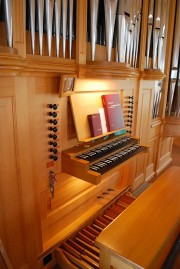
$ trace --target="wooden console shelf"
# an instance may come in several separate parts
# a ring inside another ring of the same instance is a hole
[[[180,167],[173,166],[169,168],[163,175],[136,199],[128,208],[97,237],[95,245],[100,248],[100,268],[106,269],[113,268],[123,269],[140,268],[157,269],[161,267],[168,253],[172,247],[177,237],[180,230],[180,208],[179,204],[180,188]]]

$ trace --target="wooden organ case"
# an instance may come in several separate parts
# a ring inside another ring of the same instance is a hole
[[[120,50],[126,46],[119,47],[118,54],[115,37],[111,48],[111,35],[105,41],[105,16],[103,8],[99,10],[97,44],[88,24],[90,13],[90,0],[36,1],[24,0],[0,0],[0,147],[1,151],[0,160],[0,266],[16,269],[51,269],[58,265],[63,269],[103,267],[100,252],[106,250],[99,250],[96,239],[110,223],[114,223],[116,218],[126,212],[136,200],[130,193],[140,185],[162,171],[171,161],[172,137],[163,137],[163,122],[167,95],[168,79],[164,79],[169,73],[173,35],[172,31],[175,15],[176,0],[167,1],[167,10],[166,35],[161,37],[160,44],[168,42],[168,48],[163,47],[163,53],[166,53],[164,71],[157,64],[162,64],[162,58],[157,60],[157,52],[153,57],[147,50],[146,41],[152,39],[152,24],[148,20],[150,1],[133,1],[133,4],[139,2],[135,9],[128,6],[126,12],[115,12],[117,1],[112,1],[113,7],[106,6],[106,12],[112,11],[118,22],[128,14],[127,19],[131,18],[136,9],[136,20],[131,23],[128,36],[137,38],[127,44],[135,44],[135,50],[128,49],[129,58],[123,59]],[[111,132],[94,139],[90,138],[88,127],[84,120],[88,114],[98,112],[91,109],[100,107],[99,101],[94,102],[94,97],[113,92],[118,92],[121,98],[125,128],[116,132]],[[66,78],[76,78],[74,88],[70,97],[62,89]],[[72,27],[72,16],[75,22],[72,28],[58,28],[58,21]],[[101,6],[110,2],[99,0]],[[131,35],[132,28],[137,30],[136,35]],[[97,52],[92,53],[95,44]],[[119,267],[113,262],[113,269]],[[156,0],[156,8],[161,1]],[[113,22],[109,21],[108,26],[112,26]],[[162,90],[159,85],[162,81]],[[157,33],[159,28],[155,27]]]

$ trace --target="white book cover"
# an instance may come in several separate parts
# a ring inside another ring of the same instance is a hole
[[[99,108],[100,118],[101,119],[102,131],[103,135],[105,133],[107,133],[107,127],[105,115],[103,106],[102,108]]]

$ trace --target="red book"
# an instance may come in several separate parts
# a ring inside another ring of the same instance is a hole
[[[102,135],[102,127],[100,117],[100,113],[94,113],[96,114],[91,114],[87,116],[88,118],[89,125],[91,134],[91,137]]]
[[[120,98],[119,94],[108,94],[106,95],[102,95],[102,100],[105,113],[107,128],[107,129],[109,132],[114,131],[119,129],[124,128],[124,123],[123,114],[121,109]]]

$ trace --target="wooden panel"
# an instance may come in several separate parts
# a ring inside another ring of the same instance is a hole
[[[169,138],[163,137],[161,141],[161,156],[160,154],[161,157],[165,155],[167,152],[171,152],[172,147],[172,143],[173,139],[171,138]]]
[[[170,118],[166,117],[164,121],[163,136],[167,136],[176,137],[180,136],[180,119],[175,117],[168,117]]]
[[[51,208],[52,210],[56,208],[58,206],[60,206],[67,202],[67,201],[81,193],[83,191],[87,189],[92,185],[86,182],[70,176],[65,174],[61,173],[61,175],[57,176],[57,178],[58,182],[56,183],[55,190],[55,195],[53,199],[51,199]],[[63,179],[64,177],[64,181]]]
[[[156,173],[158,174],[170,164],[172,160],[171,153],[172,152],[173,138],[169,137],[161,137],[160,140],[158,152],[157,166],[157,170]]]
[[[137,99],[138,104],[137,119],[136,132],[136,136],[140,137],[140,143],[148,146],[150,133],[150,128],[152,120],[152,114],[153,98],[153,94],[155,86],[155,81],[150,80],[152,81],[141,80],[140,82],[139,89],[139,95]]]
[[[180,228],[179,224],[180,218],[179,196],[180,194],[180,179],[179,175],[180,171],[180,167],[175,167],[175,166],[168,169],[165,173],[144,192],[113,222],[97,237],[95,245],[100,248],[100,268],[109,269],[109,262],[110,256],[120,257],[119,258],[121,262],[123,258],[125,264],[130,263],[132,268],[154,268],[160,268],[172,246],[179,232]],[[103,254],[101,257],[101,251],[102,250]],[[102,261],[106,260],[106,264]]]
[[[146,181],[150,180],[154,175],[156,171],[156,165],[157,155],[158,143],[159,139],[157,138],[155,138],[150,140],[149,145],[148,157],[146,169]]]
[[[78,0],[77,3],[77,16],[76,27],[77,31],[76,36],[77,34],[76,43],[76,62],[79,64],[85,64],[86,62],[86,44],[87,26],[87,0]]]
[[[16,125],[17,139],[16,144],[18,148],[18,164],[19,170],[18,172],[20,193],[22,206],[23,222],[25,232],[24,234],[24,238],[28,255],[28,260],[30,267],[35,268],[37,265],[37,255],[41,252],[42,248],[42,243],[40,225],[40,220],[39,201],[37,195],[37,183],[33,171],[31,149],[32,151],[32,137],[30,132],[29,117],[29,104],[27,86],[27,78],[16,77],[15,80],[16,106]],[[31,246],[35,246],[32,248]]]
[[[160,135],[161,132],[162,122],[161,120],[155,120],[157,121],[153,121],[151,124],[150,133],[150,138],[149,136],[150,139]]]
[[[144,173],[145,166],[147,161],[147,154],[145,153],[142,154],[137,157],[136,175],[136,177]]]
[[[122,177],[123,177],[121,182],[122,186],[125,186],[123,187],[130,185],[128,186],[132,185],[133,182],[135,178],[136,170],[136,165],[138,157],[138,156],[130,160],[127,164],[123,165],[122,170]]]
[[[151,99],[152,91],[151,89],[144,89],[141,94],[141,96],[139,102],[140,115],[138,116],[140,121],[140,132],[139,134],[140,138],[140,142],[143,144],[147,144],[148,142],[149,134],[150,122],[151,114],[150,103]]]
[[[14,129],[13,100],[12,98],[0,98],[0,124],[1,128],[0,137],[0,146],[1,150],[0,159],[0,225],[0,236],[1,238],[10,260],[14,268],[27,268],[27,259],[24,242],[24,232],[22,219],[21,212],[22,211],[21,202],[19,194],[19,190],[18,171],[16,157],[17,152],[16,149],[16,145]]]
[[[135,175],[134,179],[132,183],[131,191],[133,191],[137,188],[144,182],[145,178],[145,171],[147,160],[147,153],[143,153],[137,156],[136,165]]]
[[[15,95],[14,84],[14,78],[10,77],[7,80],[7,77],[0,77],[0,97],[10,97]]]
[[[61,135],[63,128],[66,128],[66,124],[67,118],[65,111],[63,112],[61,104],[61,99],[58,98],[59,82],[59,78],[39,78],[32,77],[28,79],[28,91],[29,113],[30,131],[32,147],[31,149],[33,166],[35,179],[38,182],[40,190],[44,190],[44,188],[49,188],[49,182],[48,178],[49,174],[49,170],[53,170],[56,174],[61,171],[61,157],[60,153],[61,149]],[[58,148],[59,153],[57,154],[58,158],[57,162],[51,160],[49,157],[51,154],[49,150],[51,147],[48,142],[54,141],[47,136],[52,132],[48,129],[53,125],[49,123],[50,118],[55,119],[47,114],[50,112],[56,112],[57,116],[58,124],[56,125],[58,129],[56,142],[58,143],[57,150]],[[57,104],[58,106],[57,110],[50,109],[48,106],[50,104]],[[61,124],[63,117],[65,124]],[[66,134],[63,135],[66,137]],[[41,171],[41,173],[38,172]]]

